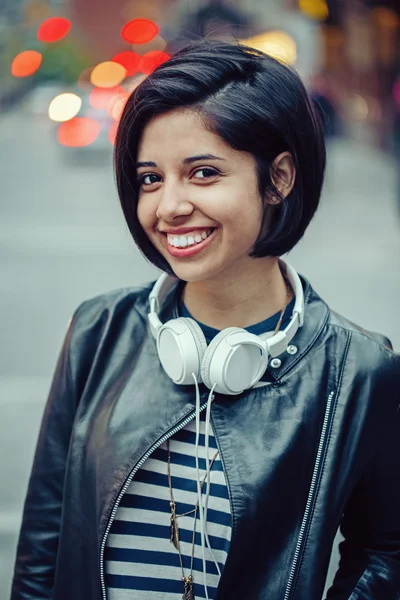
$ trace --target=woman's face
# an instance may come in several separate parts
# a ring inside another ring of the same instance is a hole
[[[143,229],[154,246],[168,262],[177,277],[188,282],[214,280],[243,273],[243,269],[250,269],[255,259],[248,256],[259,234],[262,216],[262,202],[259,194],[255,161],[251,154],[235,150],[217,135],[206,130],[200,115],[188,110],[177,110],[155,117],[145,128],[138,147],[137,168],[139,183],[138,219]]]

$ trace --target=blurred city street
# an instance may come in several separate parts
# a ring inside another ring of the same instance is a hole
[[[48,119],[32,118],[26,104],[25,110],[4,114],[0,120],[0,178],[1,182],[0,263],[2,290],[0,301],[0,326],[2,341],[0,356],[1,405],[0,434],[2,449],[0,456],[1,489],[0,494],[0,600],[8,598],[15,547],[23,502],[38,429],[51,377],[69,317],[82,300],[117,287],[134,286],[154,278],[156,271],[145,262],[133,245],[119,206],[112,170],[112,147],[97,156],[93,149],[71,161],[67,154],[73,149],[59,147],[55,140],[54,125]],[[304,239],[288,258],[333,308],[367,329],[379,331],[390,337],[396,349],[400,351],[400,322],[398,309],[400,293],[400,216],[396,208],[394,159],[371,147],[365,147],[360,143],[338,140],[330,144],[327,177],[320,209]]]

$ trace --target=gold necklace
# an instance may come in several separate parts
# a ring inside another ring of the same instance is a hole
[[[193,568],[197,513],[199,506],[199,501],[197,501],[194,509],[185,513],[180,514],[176,514],[176,504],[173,493],[171,472],[170,449],[170,441],[169,438],[167,442],[168,456],[168,479],[170,494],[170,504],[171,514],[170,519],[171,523],[170,540],[174,545],[178,552],[182,574],[182,581],[184,584],[184,592],[181,600],[195,600],[193,587],[194,583],[193,576]],[[191,563],[190,573],[188,577],[185,577],[184,573],[182,557],[180,545],[179,530],[177,519],[180,517],[194,513],[194,524],[192,540]],[[209,469],[211,469],[218,455],[218,450],[211,460]],[[201,490],[207,477],[207,472],[203,480],[200,485]]]
[[[168,456],[168,480],[170,492],[170,504],[171,514],[170,519],[171,523],[170,536],[170,540],[178,551],[182,575],[181,579],[184,584],[184,592],[181,600],[195,600],[193,586],[194,586],[193,573],[194,552],[197,514],[199,502],[197,501],[194,509],[185,513],[180,514],[176,514],[176,503],[174,499],[171,477],[170,444],[170,439],[167,440]],[[194,524],[192,540],[191,566],[189,576],[185,578],[183,564],[180,546],[179,529],[177,519],[180,517],[189,515],[194,513]],[[289,303],[291,288],[286,277],[283,275],[287,291],[285,303],[282,308],[279,319],[274,332],[274,336],[278,332],[281,326],[286,309]],[[211,470],[212,466],[218,455],[218,450],[211,461],[209,469]],[[200,485],[201,490],[207,477],[207,472],[204,478]]]

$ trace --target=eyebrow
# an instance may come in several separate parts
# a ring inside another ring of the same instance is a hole
[[[227,160],[223,158],[212,154],[201,154],[203,155],[198,155],[185,158],[182,162],[182,164],[187,165],[198,161],[207,160]],[[156,163],[152,161],[145,161],[141,162],[136,162],[136,169],[143,167],[157,167]]]

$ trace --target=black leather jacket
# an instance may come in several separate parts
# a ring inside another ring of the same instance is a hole
[[[281,368],[270,369],[270,384],[233,396],[216,395],[212,408],[212,423],[226,475],[232,515],[232,543],[218,591],[218,600],[321,600],[333,541],[340,523],[345,540],[341,547],[341,565],[327,599],[332,600],[397,600],[400,596],[400,356],[393,353],[386,338],[366,332],[331,311],[303,278],[305,293],[305,321],[293,340],[299,352],[282,356]],[[138,468],[160,443],[194,416],[195,399],[194,386],[176,386],[162,371],[147,323],[148,297],[151,286],[106,294],[82,304],[74,315],[60,356],[44,416],[28,490],[16,561],[11,599],[100,600],[105,598],[103,554],[110,525],[121,497]],[[162,321],[177,315],[177,294],[172,291],[163,306]],[[202,386],[202,402],[207,400],[208,390]]]

